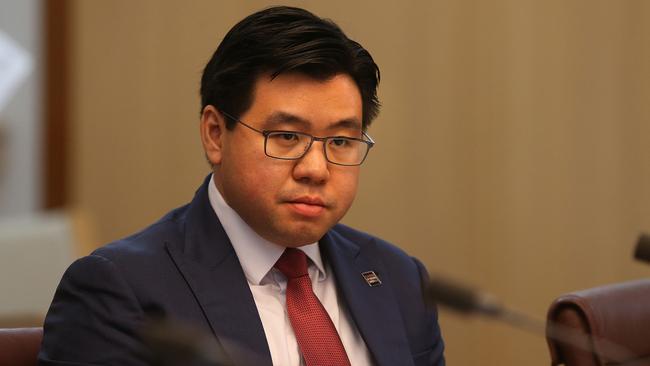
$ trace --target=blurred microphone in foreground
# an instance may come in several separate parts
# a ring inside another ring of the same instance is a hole
[[[438,304],[463,314],[476,314],[481,315],[504,322],[518,328],[570,345],[586,352],[595,352],[592,342],[587,335],[574,329],[557,323],[540,321],[522,313],[507,308],[502,305],[492,296],[454,282],[438,278],[432,278],[428,288],[425,292],[426,301],[432,304]],[[635,355],[625,348],[606,339],[592,337],[594,342],[598,343],[599,354],[613,360],[625,360],[636,359]]]
[[[213,336],[200,329],[184,323],[163,318],[150,320],[141,333],[143,339],[148,350],[150,364],[154,366],[233,366],[228,357]]]
[[[634,255],[634,258],[638,260],[650,263],[650,236],[642,233],[638,239]]]

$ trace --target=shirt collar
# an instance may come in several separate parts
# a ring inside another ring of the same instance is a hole
[[[212,174],[208,189],[208,194],[210,203],[233,246],[248,282],[257,286],[273,267],[286,248],[271,242],[258,235],[226,202],[217,188]],[[298,248],[304,252],[311,261],[318,269],[320,282],[326,278],[326,273],[320,253],[318,241]]]

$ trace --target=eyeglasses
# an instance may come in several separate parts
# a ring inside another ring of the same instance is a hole
[[[314,141],[319,141],[323,142],[323,149],[326,160],[333,164],[345,166],[357,166],[363,163],[369,151],[375,144],[371,137],[364,132],[362,132],[364,139],[342,136],[316,137],[309,134],[294,131],[278,130],[259,130],[228,114],[222,111],[221,112],[227,117],[258,133],[262,134],[265,138],[264,145],[264,150],[266,155],[272,158],[287,160],[296,160],[301,158],[307,153]]]

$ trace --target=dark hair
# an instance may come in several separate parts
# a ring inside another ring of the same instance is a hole
[[[218,109],[237,117],[246,112],[252,103],[253,88],[258,78],[263,74],[270,74],[272,79],[283,73],[294,72],[302,73],[318,80],[326,80],[335,75],[342,73],[351,76],[360,90],[363,107],[363,125],[364,131],[378,113],[380,104],[377,97],[376,90],[380,77],[379,69],[368,52],[358,43],[348,38],[336,24],[329,20],[320,18],[304,9],[280,6],[265,9],[248,16],[237,24],[227,33],[205,68],[201,80],[201,97],[202,109],[207,105],[213,105]],[[237,123],[227,118],[228,128],[232,128]]]

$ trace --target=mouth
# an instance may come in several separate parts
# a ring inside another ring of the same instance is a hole
[[[318,217],[324,213],[328,206],[319,198],[315,197],[304,196],[293,199],[287,201],[293,212],[301,216],[312,218]]]

